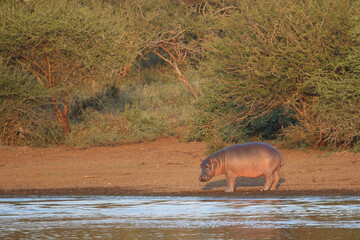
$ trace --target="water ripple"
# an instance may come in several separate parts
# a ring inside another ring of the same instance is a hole
[[[42,234],[47,230],[61,229],[66,232],[86,230],[90,226],[100,229],[128,229],[132,231],[136,229],[198,229],[227,229],[231,228],[252,229],[298,229],[302,228],[315,229],[360,229],[360,197],[356,196],[346,197],[269,197],[249,197],[245,198],[239,197],[143,197],[97,196],[75,197],[10,197],[0,198],[0,238],[10,237],[17,232],[23,234],[24,232]],[[105,231],[102,236],[109,233]]]

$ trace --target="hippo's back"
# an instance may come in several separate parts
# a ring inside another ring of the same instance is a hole
[[[226,161],[257,161],[268,160],[278,161],[282,162],[282,155],[277,149],[270,145],[266,143],[260,142],[251,142],[249,143],[239,144],[230,146],[223,149],[225,156]]]

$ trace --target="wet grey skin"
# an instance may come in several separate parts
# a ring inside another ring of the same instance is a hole
[[[279,171],[284,164],[284,159],[281,153],[275,148],[267,143],[259,142],[253,142],[249,143],[239,144],[227,147],[212,154],[202,161],[201,167],[201,172],[199,180],[203,182],[207,182],[212,178],[221,174],[225,174],[228,184],[227,192],[234,192],[235,188],[235,180],[237,176],[255,178],[265,176],[265,186],[260,190],[264,191],[277,189],[276,188],[279,181]]]

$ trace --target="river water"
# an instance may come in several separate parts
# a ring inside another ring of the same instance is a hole
[[[0,198],[0,239],[360,239],[360,196],[320,196],[298,197],[178,197],[84,196],[46,197],[29,196],[23,197],[9,196]]]

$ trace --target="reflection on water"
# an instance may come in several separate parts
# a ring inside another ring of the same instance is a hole
[[[46,238],[79,239],[92,239],[96,238],[105,239],[210,239],[330,239],[356,239],[360,234],[360,197],[279,197],[267,198],[217,197],[149,197],[90,196],[86,197],[10,197],[0,198],[0,239],[42,239]]]

